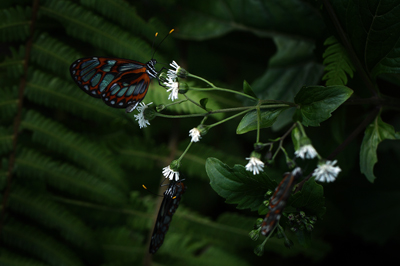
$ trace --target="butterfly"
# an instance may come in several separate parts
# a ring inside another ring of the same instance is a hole
[[[157,61],[153,58],[146,64],[133,60],[109,57],[99,57],[95,56],[78,59],[70,65],[70,75],[79,87],[85,92],[91,96],[96,98],[100,98],[108,105],[115,108],[125,108],[127,113],[132,112],[144,98],[148,90],[151,78],[158,79],[159,75],[164,68],[158,72],[155,68]],[[160,43],[170,34],[174,31],[172,29],[169,33]],[[155,52],[154,50],[153,57]]]
[[[300,178],[302,174],[301,168],[297,167],[291,173],[286,173],[283,179],[280,183],[276,188],[274,193],[270,199],[269,207],[269,211],[263,221],[261,228],[261,233],[266,236],[270,234],[277,225],[281,216],[281,214],[286,205],[286,202],[290,195],[294,186],[294,182]]]
[[[164,197],[161,204],[156,221],[150,243],[149,252],[153,254],[156,253],[163,243],[165,235],[169,228],[169,225],[172,219],[173,214],[174,214],[178,207],[182,196],[186,189],[186,186],[180,181],[176,181],[172,180],[169,184],[169,186],[164,193]]]

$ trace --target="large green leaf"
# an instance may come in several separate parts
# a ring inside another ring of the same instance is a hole
[[[326,87],[320,86],[311,86],[309,87],[303,87],[300,91],[295,98],[295,102],[300,105],[300,109],[297,110],[295,115],[298,120],[302,122],[303,125],[308,126],[319,126],[319,123],[324,121],[330,117],[332,112],[335,110],[344,102],[350,97],[353,91],[347,87],[343,86],[330,86]]]
[[[378,117],[366,129],[360,152],[360,168],[362,173],[366,175],[367,179],[371,182],[374,182],[375,178],[376,178],[373,173],[373,168],[377,161],[378,161],[376,152],[378,147],[379,143],[386,139],[396,139],[396,135],[393,126],[388,124],[384,123],[378,115]]]
[[[271,179],[263,172],[257,175],[254,175],[250,172],[245,170],[245,168],[241,165],[236,165],[232,168],[231,168],[216,158],[208,158],[206,162],[206,170],[209,177],[211,187],[222,197],[226,199],[226,203],[233,204],[237,204],[237,209],[244,209],[248,208],[255,212],[265,199],[264,194],[269,190],[273,190],[278,185],[275,181]]]
[[[313,42],[283,37],[274,37],[274,41],[277,47],[277,53],[270,59],[267,71],[252,84],[252,88],[257,96],[262,99],[270,99],[288,101],[293,101],[294,97],[301,87],[307,84],[315,84],[319,81],[323,71],[323,66],[314,61],[313,51],[315,47]]]
[[[227,1],[219,0],[205,0],[203,1],[184,1],[185,9],[178,27],[177,36],[181,38],[201,40],[217,37],[234,30],[248,31],[262,37],[267,37],[276,36],[277,33],[295,36],[314,37],[319,35],[325,27],[321,17],[317,15],[317,10],[299,0],[285,0],[287,1],[275,0],[248,1],[232,0]]]
[[[400,43],[399,39],[400,33],[399,21],[400,13],[400,6],[398,1],[386,0],[371,0],[367,1],[351,0],[340,0],[338,1],[332,1],[332,4],[344,30],[345,30],[358,58],[361,62],[366,70],[374,77],[382,73],[400,73],[400,67],[399,62],[400,58]]]
[[[266,72],[253,83],[252,87],[256,95],[262,99],[272,99],[292,102],[295,96],[303,85],[312,85],[318,83],[323,73],[323,66],[314,60],[313,51],[315,47],[313,42],[283,37],[275,37],[274,41],[277,47],[277,53],[271,59],[268,65]],[[279,122],[273,127],[277,129],[285,125],[291,121],[292,113],[284,112],[280,117]]]
[[[239,134],[243,134],[250,131],[258,129],[257,128],[257,112],[255,109],[254,111],[248,112],[242,119],[237,128],[236,133]],[[264,128],[271,127],[274,123],[282,111],[286,110],[286,108],[275,108],[271,109],[261,110],[260,113],[261,115],[260,128]]]

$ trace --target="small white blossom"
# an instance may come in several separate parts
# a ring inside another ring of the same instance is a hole
[[[179,179],[179,172],[177,171],[172,170],[170,167],[170,165],[167,165],[169,166],[163,168],[163,174],[165,178],[170,178],[168,179],[173,180],[175,177],[175,181],[178,181]]]
[[[249,160],[249,162],[246,166],[246,170],[254,173],[252,174],[254,175],[259,174],[260,171],[263,171],[264,163],[259,159],[255,157],[246,158],[246,160]]]
[[[176,77],[185,78],[187,77],[188,73],[186,70],[181,67],[174,61],[170,64],[170,66],[175,69],[170,69],[167,71],[167,75],[169,75],[175,79]]]
[[[148,106],[152,104],[152,102],[146,105],[142,101],[139,106],[136,108],[139,112],[139,114],[135,115],[134,116],[136,121],[137,119],[140,129],[143,128],[147,127],[147,125],[150,125],[149,121],[144,118],[144,111]]]
[[[173,62],[169,65],[175,69],[176,70],[172,70],[170,69],[169,68],[168,73],[172,74],[176,76],[178,76],[178,72],[180,68],[180,67],[175,61],[171,61]]]
[[[179,83],[175,81],[169,77],[167,81],[169,82],[167,83],[163,83],[170,89],[167,89],[167,92],[171,92],[169,96],[168,95],[168,99],[173,101],[177,99],[178,99],[179,87]]]
[[[317,168],[314,170],[313,175],[314,176],[316,181],[325,182],[333,182],[336,178],[341,170],[339,166],[333,166],[337,163],[337,159],[333,161],[327,161],[323,164],[319,164]]]
[[[300,147],[299,150],[295,151],[296,158],[297,157],[298,157],[302,159],[312,159],[316,157],[318,153],[317,152],[312,145],[308,144]]]
[[[189,131],[189,135],[192,139],[191,138],[191,142],[197,142],[199,141],[201,137],[201,133],[200,132],[197,128],[194,128]]]

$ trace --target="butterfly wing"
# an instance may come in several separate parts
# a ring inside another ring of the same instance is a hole
[[[169,225],[172,219],[172,217],[179,205],[181,198],[182,194],[184,193],[186,189],[185,185],[181,182],[171,181],[167,190],[165,191],[163,200],[160,207],[155,225],[150,243],[149,252],[153,254],[156,253],[163,243],[165,235],[169,228]]]
[[[76,60],[70,67],[70,74],[79,87],[85,92],[91,96],[97,98],[102,98],[107,105],[117,108],[126,108],[128,113],[133,111],[146,95],[150,82],[150,78],[146,70],[146,65],[136,61],[116,58],[98,57],[89,57]]]
[[[277,225],[281,216],[281,214],[286,205],[286,202],[290,195],[292,191],[295,182],[301,175],[301,169],[297,166],[291,173],[287,173],[284,177],[280,184],[276,188],[274,193],[270,200],[269,211],[263,221],[261,228],[261,233],[267,237]]]

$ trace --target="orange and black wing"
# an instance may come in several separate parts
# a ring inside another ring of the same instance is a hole
[[[285,174],[284,178],[281,182],[277,187],[273,195],[270,199],[269,207],[269,211],[263,221],[261,228],[261,233],[266,236],[270,234],[277,225],[281,216],[281,214],[286,205],[287,200],[291,194],[295,181],[302,175],[301,170],[298,166],[290,173]]]
[[[110,106],[116,108],[127,108],[127,112],[133,111],[146,95],[150,82],[150,78],[146,70],[146,64],[131,60],[117,58],[97,57],[89,57],[76,60],[70,67],[70,74],[79,87],[85,92],[91,96],[97,98],[102,98],[105,103]]]

